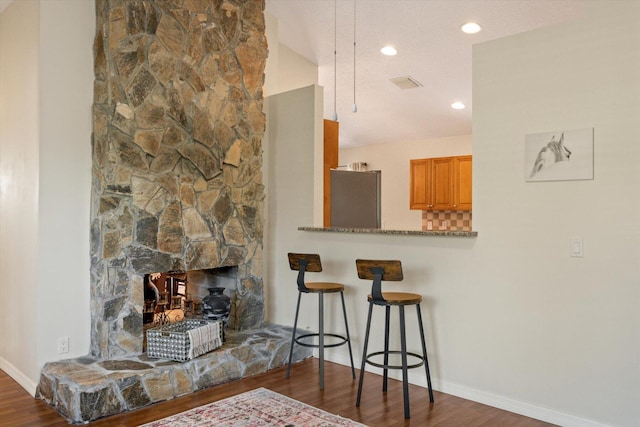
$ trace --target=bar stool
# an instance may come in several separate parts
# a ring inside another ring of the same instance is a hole
[[[401,262],[396,260],[370,260],[356,259],[357,274],[360,279],[373,280],[371,293],[368,297],[369,307],[357,396],[356,406],[360,406],[362,388],[366,363],[383,369],[383,392],[387,392],[388,369],[402,369],[403,385],[404,415],[406,419],[410,418],[408,376],[408,369],[416,368],[424,365],[427,379],[430,402],[435,402],[431,383],[424,332],[420,307],[422,296],[418,294],[399,292],[382,292],[381,281],[403,281],[403,276]],[[385,338],[384,351],[379,351],[367,353],[373,307],[374,305],[385,306]],[[405,323],[405,313],[404,309],[406,305],[415,305],[417,312],[417,316],[422,348],[422,355],[407,351]],[[389,350],[389,332],[390,310],[392,306],[398,306],[399,310],[401,350]],[[401,365],[395,365],[389,364],[389,354],[399,354],[401,358]],[[372,357],[383,355],[383,363],[373,362]],[[416,359],[416,363],[408,364],[408,357]]]
[[[319,254],[311,254],[289,253],[288,256],[290,268],[298,271],[297,282],[299,295],[298,296],[294,323],[288,365],[286,375],[288,379],[290,375],[290,371],[293,355],[294,344],[296,344],[307,347],[319,348],[320,384],[320,389],[324,389],[324,349],[327,348],[340,346],[346,343],[348,346],[353,378],[356,379],[349,333],[346,310],[343,293],[344,289],[344,285],[339,283],[325,282],[305,282],[305,272],[322,272],[322,266]],[[298,319],[301,297],[303,293],[317,293],[319,302],[319,332],[300,335],[296,338],[297,323]],[[324,293],[340,293],[344,318],[346,336],[324,332]],[[338,342],[329,344],[325,343],[325,336],[337,338]],[[318,337],[318,344],[311,343],[302,341],[310,337]]]

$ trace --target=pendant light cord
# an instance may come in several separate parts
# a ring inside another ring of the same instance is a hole
[[[337,98],[337,74],[336,70],[337,56],[337,0],[334,0],[334,106],[333,121],[337,121],[337,111],[336,107],[337,103],[336,96]]]
[[[354,113],[357,112],[356,93],[356,1],[358,0],[354,0],[353,4],[354,8],[354,18],[353,29],[354,33],[353,40],[353,74],[354,72],[353,81],[353,105],[352,110]]]

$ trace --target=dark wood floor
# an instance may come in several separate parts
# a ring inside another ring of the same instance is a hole
[[[427,390],[416,386],[410,386],[411,408],[411,420],[404,420],[401,382],[391,380],[387,394],[381,393],[381,376],[366,373],[364,383],[363,398],[360,408],[355,408],[355,398],[357,391],[357,380],[352,380],[350,368],[331,363],[325,363],[325,390],[321,391],[318,386],[318,359],[308,359],[293,366],[290,379],[285,379],[285,368],[279,368],[263,374],[215,387],[138,410],[102,419],[88,425],[92,427],[113,426],[133,426],[152,421],[240,393],[260,387],[264,387],[335,414],[355,420],[370,426],[463,426],[467,427],[482,426],[490,427],[503,426],[531,427],[536,426],[551,426],[549,424],[435,391],[435,404],[429,403]],[[67,421],[42,401],[33,398],[4,372],[0,370],[0,426],[68,426]]]

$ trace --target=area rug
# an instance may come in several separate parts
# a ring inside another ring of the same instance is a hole
[[[264,388],[260,388],[247,392],[156,421],[145,424],[141,427],[202,427],[206,426],[235,427],[279,426],[288,427],[298,426],[311,427],[330,427],[335,426],[358,427],[366,427],[365,425],[324,411]]]

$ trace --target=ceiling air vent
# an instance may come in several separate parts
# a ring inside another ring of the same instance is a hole
[[[390,79],[390,81],[400,88],[403,89],[410,89],[419,87],[423,86],[423,85],[413,78],[409,76],[401,76],[403,77],[398,77]]]

